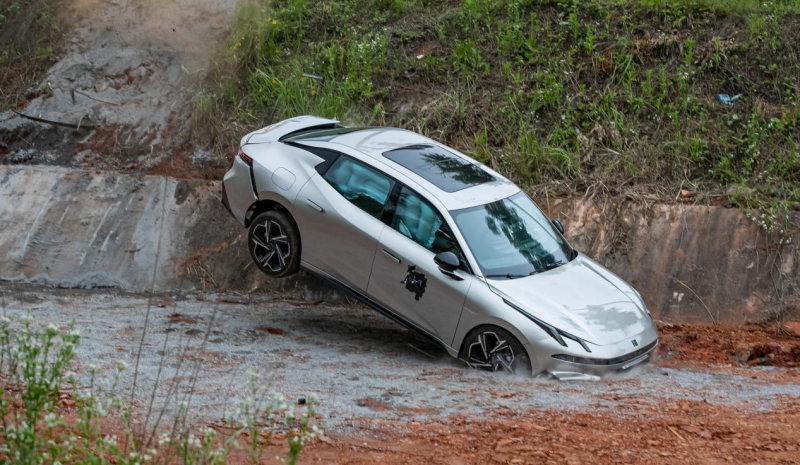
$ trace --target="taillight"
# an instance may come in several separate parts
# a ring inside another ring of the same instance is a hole
[[[245,154],[243,152],[240,148],[237,155],[247,164],[250,165],[252,165],[253,159]]]

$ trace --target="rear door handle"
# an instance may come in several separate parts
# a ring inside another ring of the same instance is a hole
[[[397,263],[401,263],[401,262],[400,258],[396,257],[396,256],[389,252],[385,249],[383,249],[382,252],[392,259]]]
[[[316,210],[320,212],[324,212],[323,208],[310,199],[306,199],[306,202]]]

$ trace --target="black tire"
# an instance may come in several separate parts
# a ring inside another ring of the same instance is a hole
[[[511,374],[530,376],[532,371],[530,359],[526,350],[516,337],[504,329],[494,326],[481,326],[472,330],[465,338],[462,351],[462,359],[472,368],[491,372],[501,371]]]
[[[249,228],[248,241],[248,247],[252,258],[258,268],[267,275],[277,278],[288,276],[300,270],[301,244],[299,232],[295,223],[288,213],[277,210],[272,210],[260,214],[253,220]]]

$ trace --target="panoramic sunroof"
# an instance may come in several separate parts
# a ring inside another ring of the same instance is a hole
[[[361,130],[367,128],[359,127],[349,128],[341,127],[340,128],[324,130],[313,130],[285,139],[288,141],[299,141],[303,140],[308,141],[320,141],[325,142],[344,134]]]
[[[493,176],[476,165],[443,148],[431,145],[412,145],[382,153],[387,158],[417,174],[440,189],[446,192],[455,192],[470,187],[489,182],[494,181]]]

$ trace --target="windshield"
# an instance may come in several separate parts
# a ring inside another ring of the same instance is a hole
[[[541,211],[523,192],[508,198],[481,206],[452,211],[451,214],[456,222],[485,277],[492,279],[511,279],[527,276],[565,264],[573,258],[573,251],[549,220]]]

